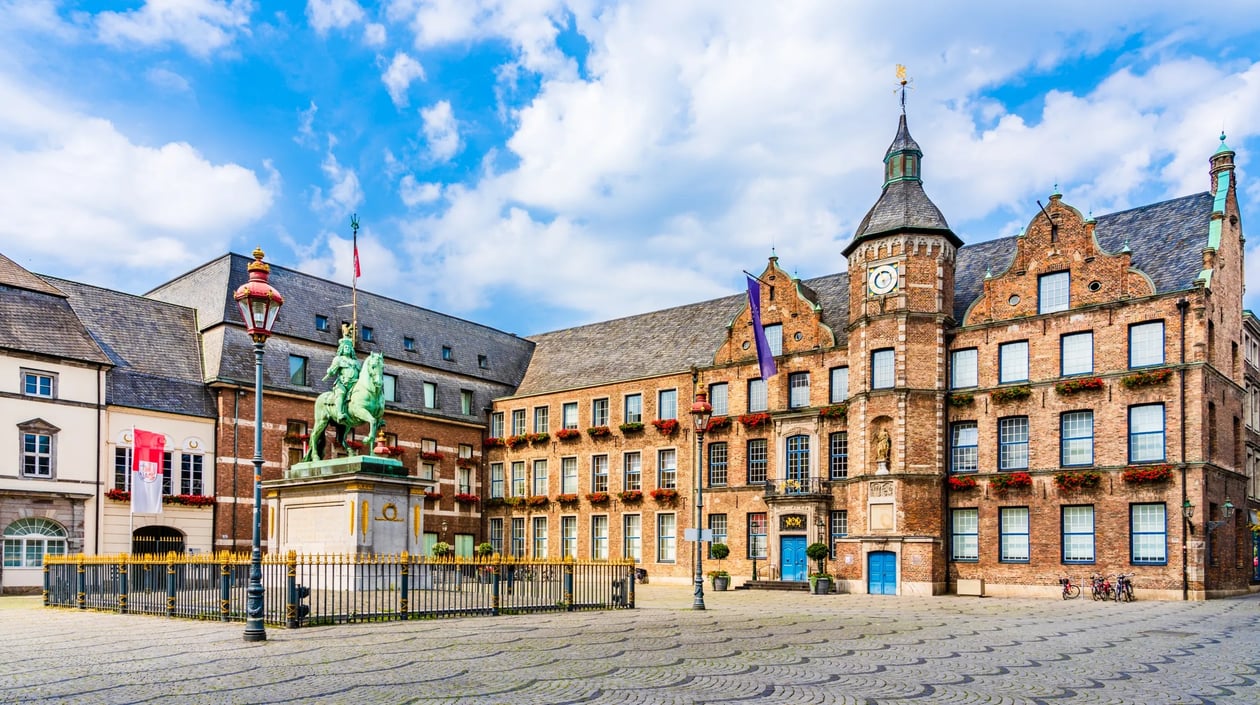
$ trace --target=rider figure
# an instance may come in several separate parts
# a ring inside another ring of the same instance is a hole
[[[343,336],[339,343],[337,355],[333,359],[323,380],[334,379],[333,387],[339,422],[346,418],[349,393],[357,380],[360,369],[360,364],[355,354],[354,337],[353,327],[344,324],[342,328]]]

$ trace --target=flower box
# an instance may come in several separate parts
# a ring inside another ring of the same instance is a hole
[[[847,402],[826,406],[820,410],[820,416],[824,418],[847,419],[848,406]]]
[[[731,420],[729,416],[712,417],[706,427],[706,432],[713,432],[726,430],[730,428],[731,424]]]
[[[608,437],[611,433],[609,427],[605,426],[595,426],[587,429],[588,435],[592,438],[601,438]]]
[[[497,437],[487,437],[482,445],[487,448],[505,447],[506,445],[504,439]]]
[[[576,505],[579,501],[579,495],[570,493],[558,495],[556,499],[557,502],[562,505]]]
[[[679,426],[679,421],[676,419],[659,419],[651,421],[653,425],[663,436],[671,436],[677,433]]]
[[[419,455],[421,459],[435,462],[443,460],[445,456],[440,452],[421,452]]]
[[[1020,385],[1009,387],[1001,387],[993,390],[990,394],[991,399],[996,403],[1005,403],[1024,400],[1031,396],[1032,391],[1030,385]]]
[[[971,407],[974,403],[974,393],[951,393],[948,398],[949,403],[952,407],[959,408]]]
[[[502,498],[502,503],[507,506],[512,507],[519,507],[523,505],[525,501],[523,497],[513,496],[513,497]]]
[[[454,497],[455,502],[462,505],[475,505],[479,503],[479,498],[477,495],[468,493],[456,493]]]
[[[531,445],[535,445],[547,443],[550,439],[549,433],[543,432],[540,433],[526,434],[527,439]]]
[[[524,503],[526,506],[535,507],[546,507],[550,502],[550,498],[546,495],[534,495],[525,498]]]
[[[651,491],[650,494],[653,499],[659,503],[664,504],[672,504],[676,502],[678,498],[678,490],[658,488]]]
[[[994,488],[997,492],[1003,492],[1009,489],[1021,489],[1031,487],[1032,483],[1032,479],[1029,473],[1025,472],[1014,472],[1012,473],[1003,473],[994,475],[989,478],[989,485]]]
[[[951,489],[958,491],[965,491],[975,489],[978,485],[976,478],[969,475],[963,476],[952,476],[948,479]]]
[[[770,414],[762,412],[763,413],[752,413],[739,416],[739,422],[748,429],[758,428],[769,423],[771,419]]]
[[[523,435],[514,435],[506,438],[505,442],[508,447],[515,449],[525,445],[529,442],[527,436]]]
[[[285,442],[293,444],[300,444],[309,440],[309,434],[288,434],[283,437]]]
[[[1173,469],[1171,465],[1162,464],[1147,466],[1131,466],[1124,469],[1122,473],[1123,481],[1130,484],[1155,483],[1161,483],[1170,482],[1173,478]]]
[[[619,430],[624,434],[638,433],[644,431],[644,424],[641,422],[627,422],[619,425]]]
[[[472,458],[457,458],[456,463],[457,467],[467,469],[476,468],[478,464],[476,460]]]
[[[162,495],[162,504],[196,507],[204,507],[213,506],[218,502],[214,496],[202,495],[183,494],[179,495]],[[112,488],[105,493],[106,498],[114,501],[125,502],[131,502],[131,492]]]
[[[595,492],[586,494],[587,500],[593,505],[604,505],[610,502],[610,495],[606,492]]]
[[[384,446],[382,451],[377,454],[387,457],[403,457],[405,450],[402,446]]]
[[[365,446],[362,442],[355,440],[347,440],[344,442],[344,446],[349,449],[357,451],[362,451]]]
[[[1096,489],[1101,485],[1102,475],[1095,471],[1085,471],[1083,472],[1062,472],[1054,474],[1054,482],[1057,488],[1064,491],[1088,489]]]
[[[638,490],[629,490],[618,493],[619,500],[625,503],[636,503],[641,501],[643,497],[642,491]]]
[[[1139,372],[1125,376],[1120,381],[1122,385],[1128,389],[1133,389],[1148,386],[1163,384],[1172,377],[1173,371],[1166,368],[1157,370]]]
[[[486,509],[493,508],[503,506],[505,503],[505,498],[497,497],[486,498],[484,505]]]
[[[561,429],[556,432],[556,437],[558,440],[565,441],[574,439],[580,437],[581,433],[576,429]]]
[[[1057,383],[1056,382],[1055,389],[1058,394],[1063,396],[1072,395],[1084,391],[1100,390],[1105,388],[1105,384],[1101,378],[1095,377],[1089,378],[1075,379]]]
[[[442,493],[439,491],[428,491],[426,490],[424,494],[426,498],[437,501],[442,498]]]

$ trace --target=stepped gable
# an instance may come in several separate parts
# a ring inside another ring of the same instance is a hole
[[[106,402],[112,405],[212,418],[216,416],[212,398],[204,383],[195,311],[185,307],[63,279],[48,277],[49,282],[68,295],[69,303],[92,336],[115,366],[107,375]]]

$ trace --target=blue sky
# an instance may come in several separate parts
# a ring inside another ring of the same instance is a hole
[[[840,251],[880,191],[882,156],[896,128],[895,65],[909,66],[909,126],[923,149],[925,189],[966,243],[1019,232],[1057,183],[1069,204],[1097,215],[1208,189],[1207,161],[1223,129],[1237,155],[1243,223],[1260,210],[1260,185],[1250,156],[1260,147],[1260,17],[1251,0],[1223,0],[1206,11],[1184,2],[924,3],[911,10],[894,3],[834,2],[473,0],[311,1],[185,0],[114,2],[0,0],[0,246],[0,251],[31,270],[139,293],[227,251],[247,253],[260,243],[274,263],[350,283],[349,215],[358,213],[365,289],[525,335],[739,292],[743,269],[759,270],[774,247],[782,266],[806,278],[844,270]],[[1247,307],[1260,312],[1260,236],[1251,236]]]

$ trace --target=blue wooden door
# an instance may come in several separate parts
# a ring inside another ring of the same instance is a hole
[[[882,551],[868,553],[868,594],[891,595],[896,595],[896,554],[892,552]]]
[[[782,560],[781,569],[781,580],[788,581],[803,581],[807,579],[805,550],[806,546],[806,538],[802,536],[785,536],[781,538],[780,555]]]

